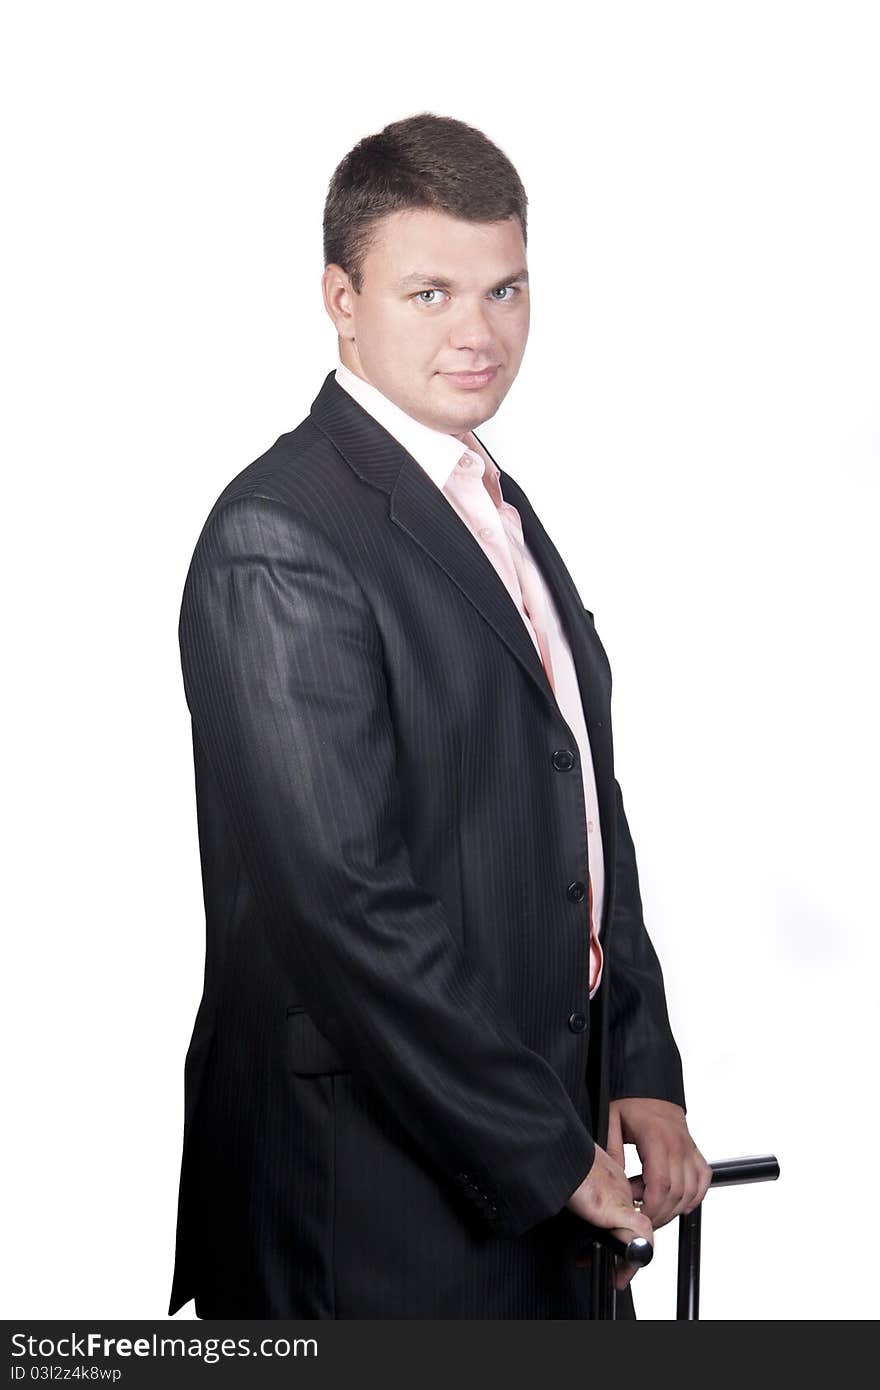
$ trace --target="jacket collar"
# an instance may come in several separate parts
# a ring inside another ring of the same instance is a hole
[[[350,394],[417,460],[438,488],[443,489],[456,465],[466,450],[479,451],[478,441],[471,431],[467,431],[463,440],[451,434],[430,427],[408,414],[373,385],[354,373],[340,361],[336,366],[335,379]]]

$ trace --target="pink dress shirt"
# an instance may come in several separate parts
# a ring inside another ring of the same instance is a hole
[[[587,818],[589,877],[590,947],[589,998],[593,997],[601,981],[603,958],[599,937],[604,897],[604,866],[595,775],[578,681],[572,655],[555,604],[539,570],[524,543],[520,516],[516,508],[502,498],[499,470],[470,430],[462,439],[431,428],[414,419],[372,385],[339,362],[334,377],[420,464],[480,544],[517,608],[541,660],[561,713],[578,740]]]

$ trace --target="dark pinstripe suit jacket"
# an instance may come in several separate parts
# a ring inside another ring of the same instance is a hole
[[[604,980],[588,1002],[587,837],[578,751],[520,616],[488,558],[425,471],[328,373],[308,417],[232,480],[213,506],[195,548],[183,595],[179,632],[184,686],[191,716],[207,938],[204,990],[185,1064],[185,1120],[171,1314],[194,1296],[201,1317],[428,1318],[567,1318],[588,1316],[588,1273],[573,1263],[583,1224],[564,1206],[606,1136],[608,1096],[651,1095],[684,1104],[679,1054],[669,1028],[661,971],[643,923],[635,856],[613,767],[608,660],[571,578],[520,487],[502,471],[503,494],[520,512],[526,542],[547,580],[570,639],[593,747],[605,855]]]

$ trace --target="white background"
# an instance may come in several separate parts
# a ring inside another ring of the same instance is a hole
[[[702,1315],[707,1319],[875,1317],[878,1278],[857,1248],[876,1223],[878,706],[876,571],[880,387],[880,53],[877,5],[844,3],[543,4],[531,15],[507,5],[332,5],[313,28],[293,4],[9,4],[2,47],[5,215],[3,380],[11,405],[4,452],[6,919],[2,1016],[6,1087],[4,1316],[163,1318],[170,1290],[183,1106],[183,1061],[201,989],[204,937],[189,723],[179,670],[177,622],[182,585],[201,522],[224,483],[304,416],[336,358],[336,337],[321,304],[321,213],[332,168],[361,136],[423,109],[479,125],[516,163],[530,198],[531,339],[518,381],[482,438],[527,492],[569,566],[613,662],[616,759],[640,862],[646,920],[664,964],[671,1014],[684,1059],[691,1129],[708,1159],[775,1150],[783,1169],[779,1183],[708,1194],[704,1218]],[[634,1284],[642,1318],[673,1316],[675,1226],[659,1232],[657,1260]]]

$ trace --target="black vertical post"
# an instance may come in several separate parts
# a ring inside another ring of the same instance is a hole
[[[608,1320],[611,1315],[611,1266],[612,1256],[605,1246],[598,1241],[593,1241],[591,1245],[591,1317],[595,1320]]]
[[[679,1220],[678,1275],[677,1304],[677,1320],[699,1320],[700,1241],[701,1235],[701,1204],[688,1214],[682,1215]]]

